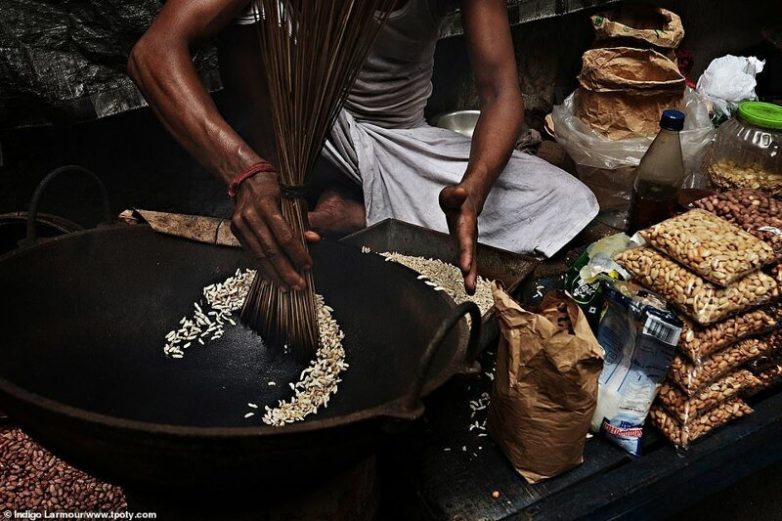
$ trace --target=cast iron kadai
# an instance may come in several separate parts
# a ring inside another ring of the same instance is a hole
[[[190,314],[205,285],[217,282],[254,263],[241,249],[215,247],[156,234],[147,225],[106,227],[51,239],[0,257],[0,286],[4,290],[0,326],[6,339],[0,351],[0,406],[39,442],[69,462],[101,478],[131,489],[164,491],[173,496],[207,489],[211,495],[245,491],[268,485],[299,484],[331,475],[371,451],[386,422],[419,417],[424,410],[419,400],[457,373],[467,372],[476,356],[480,317],[477,307],[469,302],[451,311],[451,299],[418,280],[414,271],[343,245],[326,242],[311,247],[318,291],[325,296],[346,336],[344,344],[350,366],[329,406],[307,420],[281,428],[266,426],[260,422],[263,407],[289,395],[287,382],[296,380],[301,368],[277,351],[261,348],[258,337],[241,327],[227,329],[225,337],[205,347],[191,348],[183,360],[169,359],[162,354],[165,333],[179,327],[179,317]],[[260,405],[259,415],[245,420],[248,401]],[[472,318],[472,331],[461,318],[468,313]]]
[[[437,259],[454,265],[458,264],[459,253],[457,244],[450,235],[391,218],[386,219],[341,239],[340,242],[353,245],[359,248],[368,247],[375,252],[395,252],[405,255]],[[517,290],[529,277],[540,263],[540,259],[528,254],[518,254],[478,242],[475,253],[478,265],[478,274],[486,279],[500,282],[508,293],[515,295]],[[498,321],[493,307],[482,316],[480,342],[481,351],[494,344],[500,333]]]
[[[93,184],[97,187],[100,196],[102,223],[107,223],[111,221],[110,203],[107,189],[99,177],[91,171],[78,165],[67,165],[57,168],[48,173],[39,183],[36,188],[29,204],[28,211],[13,212],[0,215],[0,256],[17,248],[34,244],[41,238],[56,236],[82,230],[82,226],[61,216],[48,214],[40,212],[41,201],[51,183],[56,179],[63,176],[77,176]],[[8,421],[7,415],[0,409],[0,426]]]

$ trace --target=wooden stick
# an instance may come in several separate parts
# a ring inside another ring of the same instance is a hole
[[[293,187],[305,185],[333,123],[387,14],[396,0],[254,0],[259,16],[256,24],[263,60],[264,73],[268,78],[281,184]],[[318,328],[315,304],[315,288],[311,273],[305,273],[306,287],[301,291],[282,292],[258,273],[251,287],[241,315],[243,322],[256,330],[271,344],[287,344],[300,360],[312,358],[318,343]],[[297,237],[305,247],[306,211],[302,199],[284,199],[282,205],[283,215]]]

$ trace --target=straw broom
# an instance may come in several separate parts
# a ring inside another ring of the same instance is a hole
[[[328,133],[385,17],[396,0],[253,0],[257,11],[257,26],[264,68],[268,82],[279,164],[282,213],[298,240],[306,246],[304,233],[307,228],[307,209],[303,198],[308,179]],[[243,323],[258,332],[270,346],[287,344],[298,359],[311,359],[318,345],[318,326],[315,301],[315,287],[311,272],[303,274],[307,285],[300,291],[282,292],[259,272],[252,284],[241,313]]]

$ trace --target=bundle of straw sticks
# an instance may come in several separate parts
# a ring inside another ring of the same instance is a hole
[[[304,233],[307,228],[306,203],[303,197],[309,176],[336,116],[386,16],[397,0],[254,0],[264,70],[268,83],[278,155],[283,215],[297,238],[306,246]],[[241,314],[242,321],[261,335],[269,345],[287,345],[298,358],[310,359],[318,346],[318,326],[315,305],[315,289],[311,272],[305,273],[306,287],[300,291],[283,292],[259,273],[252,284]]]

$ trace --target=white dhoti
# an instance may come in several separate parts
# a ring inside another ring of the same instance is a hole
[[[390,129],[367,123],[357,122],[349,112],[342,111],[323,154],[347,175],[362,186],[368,226],[390,217],[447,233],[447,221],[438,204],[438,196],[444,186],[459,183],[465,173],[471,149],[470,139],[451,131],[425,125],[406,129]],[[575,236],[598,214],[598,204],[590,190],[573,176],[537,157],[516,151],[493,187],[478,221],[479,242],[516,252],[539,252],[547,256],[553,255]]]

